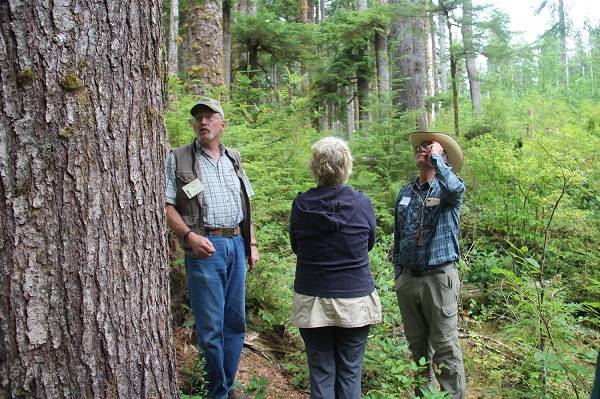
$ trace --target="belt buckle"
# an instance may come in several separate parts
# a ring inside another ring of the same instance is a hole
[[[223,228],[221,229],[223,238],[224,237],[231,237],[235,236],[235,228],[231,227],[226,227],[228,228]]]

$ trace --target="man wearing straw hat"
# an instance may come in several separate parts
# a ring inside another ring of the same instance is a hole
[[[422,356],[430,362],[425,375],[427,379],[426,386],[431,388],[433,381],[433,365],[438,369],[437,378],[442,390],[451,394],[453,398],[466,398],[466,384],[462,354],[458,340],[458,297],[460,289],[460,282],[456,266],[459,256],[459,235],[460,209],[465,189],[463,182],[456,174],[463,165],[463,157],[460,148],[455,140],[443,133],[417,132],[410,136],[411,145],[415,152],[415,162],[420,175],[400,190],[395,207],[394,259],[397,298],[404,325],[405,335],[414,360],[418,361]],[[423,396],[421,388],[417,386],[416,395]]]

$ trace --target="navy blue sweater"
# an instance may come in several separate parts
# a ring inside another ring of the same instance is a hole
[[[297,262],[294,289],[296,293],[312,296],[338,298],[349,298],[365,296],[373,292],[374,284],[369,267],[368,252],[374,247],[376,235],[376,219],[370,199],[367,195],[348,186],[329,187],[321,186],[299,194],[293,202],[290,223],[290,237],[292,249],[297,256]]]

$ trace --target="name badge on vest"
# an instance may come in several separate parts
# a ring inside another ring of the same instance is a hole
[[[192,198],[195,196],[201,192],[202,192],[204,188],[203,185],[199,179],[198,177],[191,182],[182,187],[182,189],[190,200]]]
[[[402,197],[401,201],[400,201],[399,205],[404,206],[406,206],[410,203],[411,197]]]

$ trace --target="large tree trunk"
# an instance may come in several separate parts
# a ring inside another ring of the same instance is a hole
[[[438,15],[438,30],[439,62],[439,69],[440,91],[445,92],[448,88],[447,74],[448,68],[448,62],[447,64],[448,57],[447,50],[446,35],[447,23],[445,15]]]
[[[179,0],[171,0],[170,5],[170,18],[169,41],[168,45],[169,50],[168,57],[168,66],[169,74],[174,75],[178,75],[178,48],[179,26]]]
[[[463,0],[463,18],[461,28],[463,39],[466,67],[469,83],[473,114],[477,115],[481,115],[481,98],[479,76],[475,61],[476,57],[476,54],[473,41],[473,25],[472,4],[471,0]]]
[[[164,161],[167,143],[163,120],[164,76],[163,34],[161,1],[114,0],[109,3],[86,0],[71,2],[0,1],[0,218],[0,398],[178,398],[169,309],[168,253],[164,211]]]
[[[195,90],[200,94],[206,94],[210,89],[225,85],[223,67],[224,63],[223,34],[223,9],[222,0],[204,0],[202,1],[191,1],[186,16],[186,34],[182,50],[186,61],[186,72],[188,80],[196,81]]]
[[[400,17],[392,26],[392,35],[396,40],[398,44],[393,51],[393,58],[395,65],[395,69],[398,75],[394,80],[396,92],[396,102],[403,111],[416,111],[416,129],[421,130],[427,130],[427,117],[425,109],[425,34],[423,17]],[[417,5],[419,0],[410,0]]]

